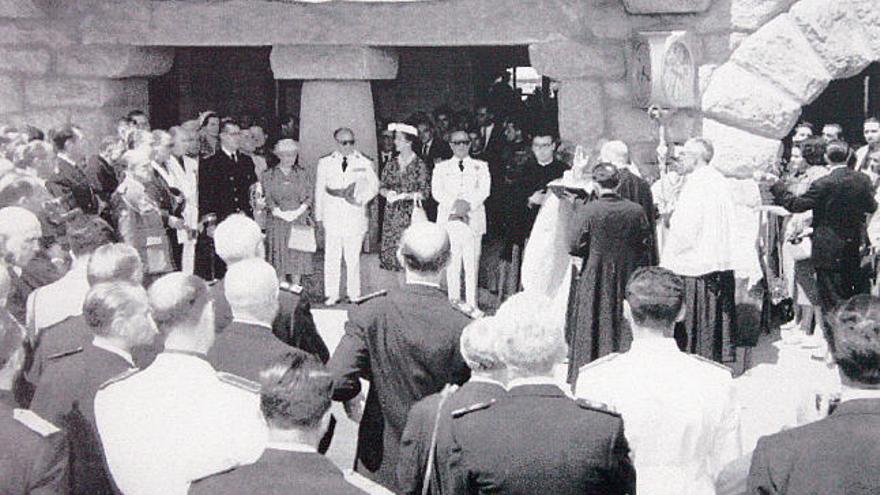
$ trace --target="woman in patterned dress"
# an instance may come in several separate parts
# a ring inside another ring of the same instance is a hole
[[[300,284],[302,276],[313,273],[313,253],[294,250],[287,247],[292,225],[312,225],[310,210],[312,202],[313,186],[307,172],[298,162],[298,144],[293,139],[282,139],[275,145],[274,152],[280,161],[277,165],[263,172],[262,185],[268,214],[266,219],[267,251],[268,260],[276,270],[279,280],[295,284]]]
[[[386,199],[381,244],[380,265],[383,270],[400,271],[401,267],[396,257],[397,248],[403,231],[410,225],[415,203],[430,196],[430,179],[426,163],[415,153],[414,149],[421,149],[418,140],[418,132],[415,127],[403,124],[390,124],[389,129],[395,131],[395,147],[398,154],[386,164],[382,172],[380,194]]]

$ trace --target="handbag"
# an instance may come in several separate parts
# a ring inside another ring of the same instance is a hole
[[[792,257],[795,261],[801,261],[811,259],[812,245],[811,237],[808,235],[801,237],[797,237],[788,241],[790,246],[791,246],[790,253]]]
[[[433,475],[433,468],[435,456],[438,428],[440,420],[442,407],[450,395],[458,389],[458,386],[453,384],[447,384],[440,393],[440,397],[434,419],[433,427],[428,452],[428,457],[426,463],[422,484],[421,495],[427,495],[430,491],[430,482]]]
[[[292,224],[288,241],[288,248],[293,250],[310,253],[315,253],[317,249],[317,245],[314,226],[309,225]]]
[[[428,219],[425,211],[421,199],[414,201],[410,225],[428,221]]]

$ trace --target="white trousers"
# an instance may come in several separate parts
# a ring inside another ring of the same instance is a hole
[[[451,252],[450,259],[447,269],[447,284],[448,296],[450,300],[461,300],[461,286],[460,282],[462,266],[464,268],[465,278],[465,301],[476,309],[477,305],[477,279],[481,247],[482,235],[474,234],[466,224],[458,221],[446,223],[449,235]]]
[[[327,232],[325,236],[324,271],[325,297],[338,300],[340,296],[341,268],[341,260],[345,260],[347,279],[347,294],[349,298],[357,298],[361,296],[360,266],[360,254],[364,236],[363,233],[353,235],[340,233]]]

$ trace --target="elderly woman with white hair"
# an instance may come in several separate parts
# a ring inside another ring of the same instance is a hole
[[[262,184],[266,206],[269,212],[266,224],[267,246],[268,260],[276,270],[279,280],[285,280],[293,284],[299,284],[303,275],[310,275],[313,271],[312,249],[291,242],[291,233],[298,235],[314,231],[310,210],[313,201],[312,194],[314,187],[307,172],[298,162],[298,143],[291,139],[282,139],[275,145],[274,152],[279,160],[278,164],[263,173]]]

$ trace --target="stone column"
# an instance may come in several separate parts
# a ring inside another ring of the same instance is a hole
[[[302,88],[300,114],[300,162],[310,171],[313,178],[318,159],[334,150],[336,144],[333,138],[333,131],[341,127],[348,127],[354,131],[358,150],[375,161],[377,154],[377,142],[373,98],[370,79],[393,79],[397,77],[398,63],[397,54],[393,50],[354,46],[275,46],[272,50],[270,61],[275,78],[282,80],[289,79],[304,80]],[[377,213],[374,206],[371,210],[372,214],[368,239],[368,252],[377,249],[378,239]]]

